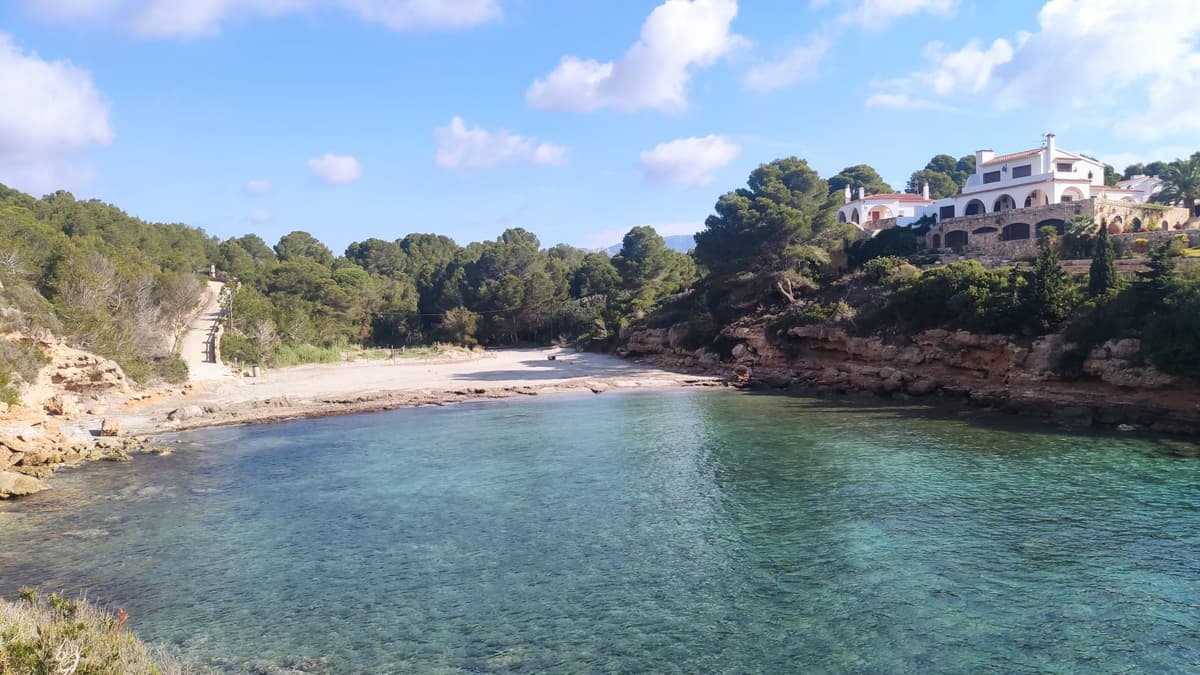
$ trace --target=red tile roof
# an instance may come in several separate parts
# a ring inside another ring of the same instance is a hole
[[[866,200],[894,200],[904,202],[932,202],[932,199],[925,199],[921,194],[903,193],[881,193],[866,196]]]
[[[1040,148],[1036,149],[1030,150],[998,156],[983,163],[984,166],[1033,156],[1041,153],[1044,148]]]

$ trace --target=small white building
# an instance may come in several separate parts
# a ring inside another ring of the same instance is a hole
[[[929,186],[925,184],[922,194],[900,193],[884,193],[865,195],[865,188],[859,188],[857,199],[852,198],[851,188],[847,185],[844,191],[844,206],[839,209],[837,219],[839,223],[852,223],[864,231],[871,232],[893,226],[906,226],[918,220],[928,207],[935,202],[929,198]]]

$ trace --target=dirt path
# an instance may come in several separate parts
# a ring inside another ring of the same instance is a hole
[[[207,299],[202,310],[194,316],[181,343],[181,356],[188,365],[190,381],[209,381],[233,377],[227,368],[211,360],[210,335],[217,335],[221,313],[219,298],[223,286],[221,282],[209,281],[205,292]]]

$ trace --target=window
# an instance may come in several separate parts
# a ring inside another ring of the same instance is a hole
[[[939,212],[939,220],[951,219],[955,217],[955,209],[954,205],[940,207]]]
[[[1060,202],[1065,203],[1072,202],[1074,198],[1070,195],[1063,195]]]
[[[1012,178],[1020,178],[1027,177],[1031,175],[1031,165],[1024,165],[1022,166],[1018,166],[1013,168],[1012,173]]]
[[[1001,171],[992,171],[994,172],[985,173],[983,177],[983,183],[995,183],[1001,180]]]
[[[1061,162],[1056,164],[1056,170],[1060,172],[1073,172],[1074,168],[1072,163],[1063,163]]]

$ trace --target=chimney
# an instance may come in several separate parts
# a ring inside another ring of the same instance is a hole
[[[930,190],[928,182],[924,182],[922,186],[922,195],[923,199],[928,200],[930,199]]]
[[[865,189],[865,187],[860,187],[858,191],[860,200],[865,200],[866,196]]]
[[[992,160],[995,156],[995,152],[992,150],[977,150],[976,157],[977,173],[981,172],[980,167],[987,162]]]
[[[1055,170],[1056,138],[1054,132],[1050,132],[1045,135],[1046,142],[1045,165],[1044,172],[1051,172]]]
[[[848,183],[844,188],[844,203],[849,204],[852,200],[852,193],[851,188]]]

